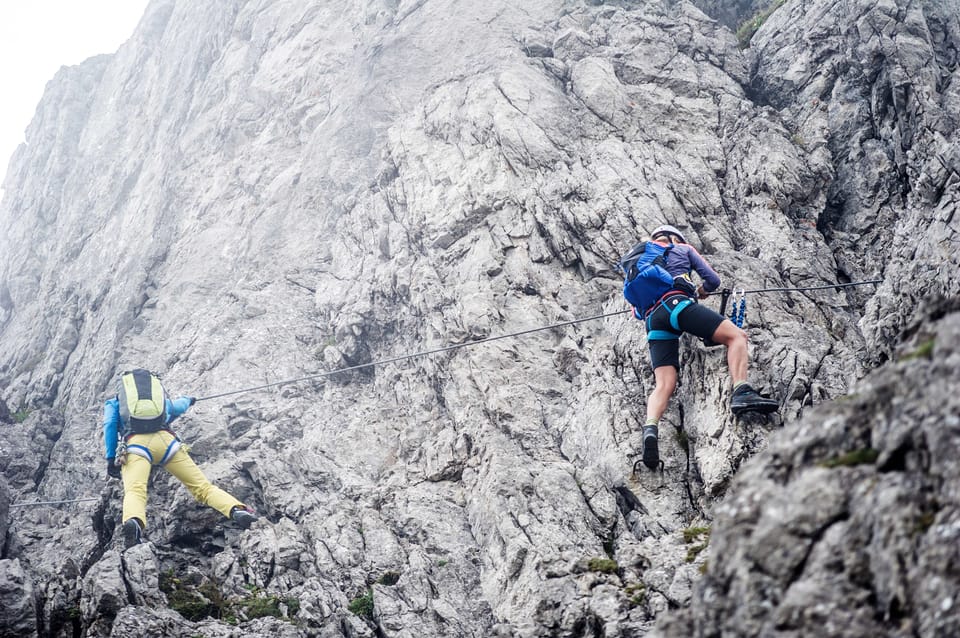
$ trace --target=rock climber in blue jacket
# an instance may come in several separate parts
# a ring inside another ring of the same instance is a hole
[[[160,466],[180,480],[196,500],[213,508],[245,528],[258,519],[253,510],[223,490],[211,484],[190,456],[178,437],[170,428],[170,424],[187,411],[196,401],[191,397],[167,398],[158,378],[147,370],[137,369],[122,374],[117,395],[105,401],[103,426],[108,476],[122,480],[124,489],[122,524],[125,548],[141,542],[142,532],[146,527],[147,483],[153,466]]]

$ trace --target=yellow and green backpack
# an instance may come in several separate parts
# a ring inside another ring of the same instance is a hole
[[[122,374],[118,387],[118,395],[121,419],[126,433],[144,433],[155,432],[165,428],[165,392],[158,378],[147,370],[136,369]]]

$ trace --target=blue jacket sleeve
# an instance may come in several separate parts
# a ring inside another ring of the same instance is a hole
[[[706,292],[713,292],[720,286],[721,280],[718,274],[712,269],[698,252],[691,246],[689,249],[688,254],[691,266],[699,275],[703,280],[703,287]]]
[[[104,413],[103,430],[106,458],[110,459],[115,458],[118,441],[118,435],[120,422],[119,407],[119,402],[117,398],[113,398],[106,401],[104,405]]]
[[[190,405],[190,401],[189,397],[180,397],[174,400],[166,399],[166,425],[170,424],[189,409]]]

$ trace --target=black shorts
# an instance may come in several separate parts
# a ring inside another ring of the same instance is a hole
[[[647,317],[645,322],[648,334],[648,342],[653,369],[663,366],[671,365],[679,370],[679,337],[684,333],[689,333],[701,338],[710,339],[725,318],[715,311],[699,304],[694,300],[684,295],[673,295],[659,303]],[[676,327],[671,322],[671,313],[684,301],[689,303],[675,315]]]

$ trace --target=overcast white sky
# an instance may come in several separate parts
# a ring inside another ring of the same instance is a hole
[[[30,122],[47,83],[62,66],[73,66],[97,54],[115,52],[133,33],[148,4],[148,0],[17,0],[4,2],[0,22],[0,181],[5,174],[9,161]]]

